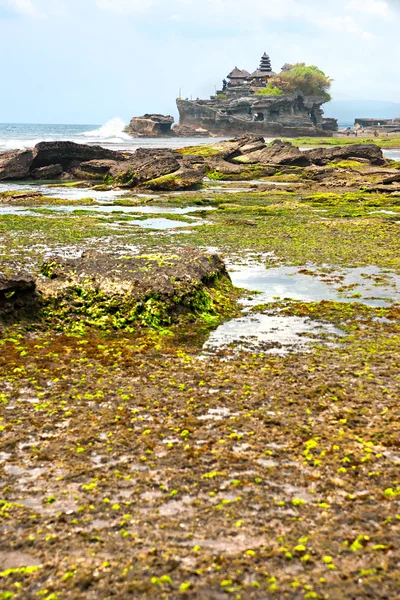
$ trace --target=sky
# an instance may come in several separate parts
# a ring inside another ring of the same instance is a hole
[[[114,117],[120,117],[127,123],[131,117],[150,112],[176,115],[175,100],[181,91],[183,97],[207,97],[220,87],[222,80],[234,66],[251,71],[256,69],[264,50],[270,55],[274,71],[279,71],[284,63],[304,62],[317,65],[334,79],[332,94],[335,100],[367,99],[400,102],[400,0],[0,0],[0,122],[65,123],[101,124]]]

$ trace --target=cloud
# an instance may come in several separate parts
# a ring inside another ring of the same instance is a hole
[[[347,15],[348,16],[327,17],[319,19],[318,18],[316,22],[321,26],[325,28],[329,28],[343,33],[355,34],[360,36],[365,39],[373,39],[375,36],[370,32],[363,29],[354,17]]]
[[[96,5],[99,9],[111,11],[117,13],[129,14],[142,13],[148,13],[152,11],[152,9],[160,5],[159,0],[96,0]]]
[[[32,0],[8,0],[8,7],[12,10],[24,16],[31,17],[38,17],[43,16],[43,13],[38,9],[36,5],[34,5]]]
[[[385,0],[351,0],[347,6],[348,9],[359,13],[369,15],[387,18],[390,14],[390,10],[389,3]]]

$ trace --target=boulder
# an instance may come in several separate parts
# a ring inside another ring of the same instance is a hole
[[[167,175],[157,178],[145,182],[142,186],[153,191],[178,191],[192,188],[202,183],[206,170],[204,165],[191,165],[187,160],[179,170]]]
[[[175,119],[171,116],[166,116],[159,114],[145,114],[144,116],[132,118],[129,125],[126,129],[127,132],[133,136],[150,137],[161,137],[174,135],[171,129]]]
[[[311,164],[310,159],[296,147],[290,143],[279,140],[275,140],[268,146],[264,146],[264,148],[245,154],[234,159],[237,162],[248,164],[268,164],[279,165],[302,166],[307,166]]]
[[[362,159],[367,159],[370,164],[381,165],[387,163],[380,148],[374,144],[350,144],[345,146],[340,146],[329,148],[317,148],[303,152],[304,155],[309,159],[312,164],[319,165],[325,165],[331,162],[341,160],[348,160],[351,158],[355,160]]]
[[[13,150],[0,153],[0,180],[13,179],[24,179],[29,177],[30,169],[33,157],[33,151],[29,149],[30,150]]]
[[[230,160],[242,154],[242,149],[248,149],[250,145],[257,144],[265,145],[264,138],[252,136],[253,135],[244,135],[236,138],[218,142],[209,146],[204,146],[204,149],[208,150],[208,155],[218,157],[226,160]]]
[[[31,172],[31,174],[34,179],[45,180],[50,180],[58,178],[63,172],[63,168],[61,164],[52,164],[52,165],[41,167],[36,169]]]
[[[53,142],[42,142],[36,145],[33,150],[33,160],[29,170],[32,172],[37,169],[51,165],[58,164],[62,166],[64,171],[68,171],[72,167],[78,167],[80,163],[95,160],[112,160],[120,162],[126,160],[126,156],[124,153],[103,148],[99,146],[92,146],[66,141],[57,141]]]
[[[224,285],[226,295],[233,289],[223,261],[216,254],[208,255],[193,249],[184,249],[172,254],[123,255],[94,252],[86,252],[78,259],[62,259],[55,257],[42,264],[42,277],[38,282],[38,288],[45,302],[51,305],[53,315],[61,321],[82,320],[91,325],[106,327],[122,328],[134,323],[156,326],[173,322],[183,316],[193,320],[202,315],[217,316],[218,312],[213,303],[213,291],[216,286],[221,291],[220,283]],[[221,311],[224,305],[221,301]]]
[[[131,154],[126,162],[120,163],[115,163],[110,169],[109,173],[111,177],[115,179],[117,183],[132,187],[149,180],[164,176],[179,170],[181,156],[170,149],[161,149],[139,148],[135,153]]]

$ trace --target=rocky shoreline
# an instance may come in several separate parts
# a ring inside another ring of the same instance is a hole
[[[30,150],[11,151],[0,154],[0,181],[34,179],[38,181],[81,181],[101,183],[118,188],[164,191],[195,189],[201,185],[205,176],[214,179],[247,180],[279,174],[286,169],[293,169],[292,175],[316,181],[329,180],[330,176],[335,174],[334,165],[347,160],[355,178],[357,173],[356,167],[366,165],[380,167],[386,164],[381,148],[373,144],[356,144],[338,147],[318,148],[302,151],[290,143],[277,140],[267,145],[262,137],[244,136],[207,146],[190,147],[175,151],[170,149],[139,149],[133,153],[113,151],[96,146],[87,146],[70,142],[42,142]],[[391,192],[399,182],[398,172],[382,171],[382,176],[370,189]],[[365,170],[359,173],[360,180],[368,174]]]
[[[293,600],[385,600],[397,597],[400,537],[399,480],[400,252],[400,163],[389,159],[373,144],[302,150],[290,144],[249,136],[216,144],[171,150],[139,150],[133,154],[68,143],[39,144],[32,150],[0,153],[0,471],[2,483],[0,502],[0,600],[73,600],[80,598],[219,600],[230,596],[247,600],[286,598]]]

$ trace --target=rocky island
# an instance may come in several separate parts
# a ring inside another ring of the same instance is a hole
[[[154,115],[146,115],[132,119],[126,131],[135,137],[158,137],[179,136],[183,137],[226,136],[249,134],[255,135],[296,137],[301,136],[330,136],[339,129],[336,119],[325,118],[321,106],[330,100],[328,91],[332,80],[316,67],[308,67],[303,63],[284,65],[279,75],[273,72],[270,58],[265,52],[261,59],[259,68],[252,73],[235,67],[223,81],[221,90],[207,100],[177,98],[177,105],[180,118],[179,125],[172,127],[174,120],[172,116]]]

